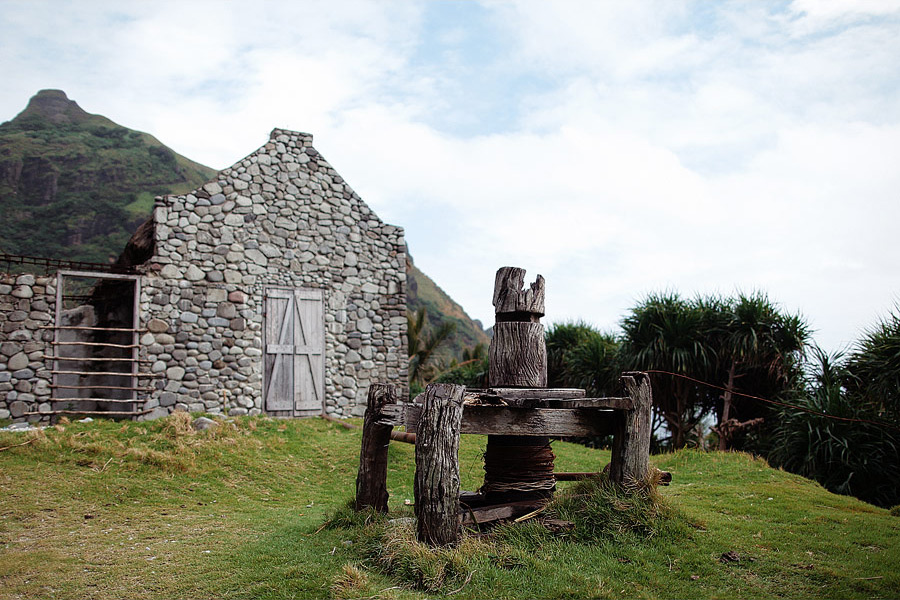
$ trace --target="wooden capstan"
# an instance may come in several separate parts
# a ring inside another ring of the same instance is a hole
[[[623,397],[587,398],[583,389],[547,389],[546,350],[540,318],[544,315],[544,279],[540,276],[525,290],[523,269],[504,267],[497,272],[494,291],[496,322],[490,353],[489,389],[480,390],[452,384],[431,384],[412,404],[400,405],[388,384],[373,384],[369,391],[357,483],[356,509],[387,510],[386,470],[388,441],[399,437],[392,427],[405,424],[407,431],[401,439],[414,437],[416,469],[414,488],[418,540],[435,546],[457,543],[463,526],[477,526],[486,522],[523,515],[548,502],[555,485],[549,437],[578,437],[614,435],[609,475],[612,481],[622,484],[646,480],[649,468],[651,390],[647,373],[623,373],[622,380],[625,393]],[[485,456],[485,481],[479,493],[461,492],[458,457],[460,433],[488,434],[488,444]]]
[[[528,288],[524,287],[525,269],[513,267],[502,267],[496,273],[493,297],[495,312],[494,332],[489,351],[489,385],[493,388],[547,388],[547,357],[543,325],[539,322],[545,311],[545,280],[540,274]],[[487,504],[551,497],[556,483],[553,476],[554,458],[548,436],[489,435],[485,455],[485,479],[480,491]]]

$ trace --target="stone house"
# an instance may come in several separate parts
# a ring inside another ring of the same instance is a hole
[[[157,198],[152,218],[138,229],[117,263],[117,273],[59,272],[56,277],[4,276],[0,281],[0,418],[47,420],[57,413],[107,412],[140,418],[156,418],[177,410],[294,416],[363,414],[368,384],[379,380],[405,387],[407,377],[405,244],[402,229],[382,222],[312,146],[312,135],[275,129],[266,144],[192,193]]]

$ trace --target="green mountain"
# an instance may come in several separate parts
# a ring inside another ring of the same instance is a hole
[[[425,307],[429,326],[436,329],[443,320],[456,323],[456,330],[449,338],[438,354],[446,359],[455,358],[460,359],[463,348],[474,348],[477,344],[482,343],[487,346],[490,340],[479,321],[471,319],[460,305],[451,298],[427,275],[415,266],[411,254],[407,251],[407,308],[414,313]]]
[[[177,154],[150,135],[123,127],[102,116],[86,113],[61,90],[42,90],[32,97],[24,111],[10,121],[0,124],[0,210],[4,218],[0,222],[0,253],[108,263],[118,256],[136,227],[149,217],[155,195],[181,193],[194,189],[214,176],[217,172]]]
[[[216,171],[179,155],[148,134],[123,127],[105,117],[85,112],[61,90],[42,90],[30,99],[27,107],[13,119],[0,126],[0,253],[92,262],[110,262],[119,256],[132,234],[150,215],[155,195],[187,193],[215,177]],[[457,331],[446,344],[445,357],[459,357],[463,348],[489,341],[480,324],[467,316],[464,310],[413,264],[411,257],[407,266],[410,311],[425,306],[431,325],[447,319],[457,323]]]

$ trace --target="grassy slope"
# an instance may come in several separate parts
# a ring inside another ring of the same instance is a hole
[[[361,434],[324,421],[242,420],[213,432],[191,433],[172,419],[150,423],[68,423],[63,431],[49,429],[33,443],[0,451],[0,598],[64,598],[177,597],[210,598],[368,596],[422,598],[427,595],[367,564],[361,549],[359,528],[321,527],[327,517],[352,497]],[[655,458],[657,466],[674,472],[674,484],[663,492],[675,512],[670,525],[650,540],[627,537],[588,544],[557,540],[499,551],[487,545],[460,563],[461,572],[427,597],[441,597],[464,585],[463,597],[816,597],[895,598],[900,592],[900,518],[856,500],[830,494],[813,482],[769,468],[764,462],[739,454],[683,452]],[[409,515],[402,501],[412,498],[413,446],[392,443],[389,470],[392,512]],[[558,470],[594,470],[608,461],[608,453],[556,441]],[[464,435],[460,460],[464,489],[479,486],[484,437]],[[0,448],[22,443],[28,434],[0,433]],[[723,564],[717,559],[726,551],[738,552],[742,562]]]

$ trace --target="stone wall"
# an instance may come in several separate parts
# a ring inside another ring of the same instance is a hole
[[[44,358],[52,353],[53,330],[42,328],[53,324],[56,299],[56,278],[30,275],[11,275],[1,274],[0,279],[0,418],[31,421],[48,420],[51,407],[49,400],[51,395],[52,361]]]
[[[155,213],[155,255],[143,266],[140,317],[149,330],[141,339],[141,357],[154,376],[140,382],[156,388],[146,406],[152,419],[175,409],[255,415],[262,411],[263,292],[267,286],[321,288],[325,298],[325,412],[338,415],[363,414],[368,384],[386,380],[405,389],[407,376],[405,247],[402,229],[382,222],[312,146],[312,135],[276,129],[267,144],[191,194],[158,198]]]

